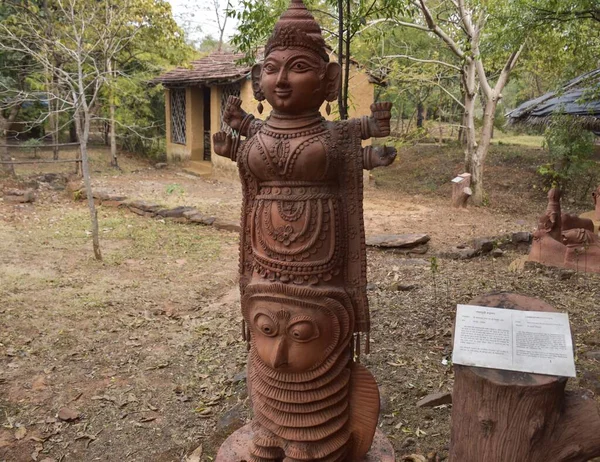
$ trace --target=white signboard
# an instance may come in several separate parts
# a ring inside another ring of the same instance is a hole
[[[454,178],[451,181],[454,183],[459,183],[466,179],[465,178],[461,176],[458,176]]]
[[[567,314],[551,312],[523,311],[465,305],[458,305],[454,340],[453,363],[465,365],[551,375],[571,377],[576,377],[571,333]]]

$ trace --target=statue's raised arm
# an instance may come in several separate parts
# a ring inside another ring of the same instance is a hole
[[[362,139],[367,139],[372,137],[379,138],[390,136],[390,125],[392,102],[378,102],[373,104],[370,106],[371,116],[363,116],[361,119],[361,135]]]

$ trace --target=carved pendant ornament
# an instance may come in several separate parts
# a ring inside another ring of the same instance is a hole
[[[358,462],[367,455],[375,433],[379,411],[379,395],[376,383],[369,371],[359,364],[361,333],[366,334],[367,351],[370,325],[366,288],[366,260],[362,200],[363,193],[362,170],[391,164],[396,156],[395,149],[383,146],[362,148],[361,140],[389,135],[390,103],[376,103],[371,106],[372,116],[334,122],[326,121],[319,112],[322,103],[337,100],[341,67],[329,60],[319,26],[300,0],[292,0],[290,7],[279,20],[265,50],[265,61],[252,68],[253,91],[258,101],[268,100],[273,110],[264,122],[242,111],[240,98],[230,97],[222,118],[240,137],[220,132],[214,136],[214,152],[237,162],[243,189],[242,226],[240,241],[240,283],[244,338],[249,343],[248,384],[254,415],[251,426],[251,439],[247,443],[248,462]]]

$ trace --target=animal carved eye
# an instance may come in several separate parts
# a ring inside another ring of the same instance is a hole
[[[299,321],[290,325],[288,328],[288,335],[294,340],[300,342],[307,342],[316,338],[319,336],[319,332],[318,328],[314,322],[305,320],[303,321]]]
[[[278,327],[274,320],[268,316],[263,314],[259,314],[255,319],[255,325],[260,332],[264,335],[270,337],[277,335]]]

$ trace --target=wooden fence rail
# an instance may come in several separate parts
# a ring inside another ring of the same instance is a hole
[[[0,161],[0,165],[15,165],[24,164],[47,163],[73,163],[75,162],[80,163],[82,159],[60,159],[56,160],[38,159],[33,159],[26,161]]]
[[[74,142],[70,143],[50,144],[31,145],[17,144],[4,145],[0,145],[0,148],[7,148],[30,149],[42,149],[58,147],[77,146],[81,144],[78,142]]]

